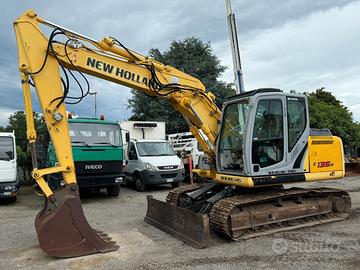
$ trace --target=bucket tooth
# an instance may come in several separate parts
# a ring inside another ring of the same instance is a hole
[[[35,220],[35,226],[39,241],[40,247],[50,256],[63,258],[83,256],[97,253],[101,253],[113,251],[119,248],[115,242],[106,240],[98,233],[101,232],[91,228],[87,221],[83,212],[79,195],[77,184],[70,184],[56,192],[46,200],[44,208],[40,211]]]

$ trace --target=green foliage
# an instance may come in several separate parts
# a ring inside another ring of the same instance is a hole
[[[21,147],[17,145],[16,147],[17,159],[17,165],[21,167],[25,167],[29,165],[29,164],[28,160],[30,159],[31,161],[31,155],[28,151],[24,151]]]
[[[307,95],[308,99],[310,118],[310,126],[313,128],[327,128],[331,130],[332,134],[341,137],[345,146],[349,146],[352,147],[356,146],[360,146],[360,125],[353,120],[353,116],[346,106],[334,96],[323,88],[319,88],[314,92],[308,93],[304,93]]]
[[[19,180],[21,185],[30,185],[34,183],[34,181],[31,176],[32,167],[31,160],[31,154],[30,149],[28,149],[24,151],[20,146],[16,146],[17,157],[18,175]]]
[[[7,132],[8,131],[6,127],[4,127],[0,126],[0,132]]]
[[[213,52],[209,43],[204,43],[199,38],[191,37],[181,41],[173,41],[170,45],[169,49],[161,53],[158,49],[151,49],[149,53],[150,56],[163,63],[174,67],[201,80],[207,90],[212,92],[216,97],[216,102],[220,109],[222,104],[227,97],[235,94],[235,90],[232,87],[232,85],[218,80],[219,76],[225,71],[226,67],[222,66],[218,58]],[[188,131],[188,127],[181,115],[170,106],[167,102],[161,101],[157,98],[151,98],[140,92],[132,90],[133,97],[129,100],[129,108],[131,108],[133,114],[129,120],[165,121],[167,126],[167,133],[172,133]]]
[[[21,146],[22,150],[26,150],[27,143],[27,139],[26,130],[27,132],[26,123],[26,116],[24,111],[17,111],[10,115],[9,120],[9,124],[6,129],[10,131],[14,130],[15,131],[16,141],[16,145]],[[38,133],[42,133],[46,130],[46,126],[45,123],[43,116],[35,112],[34,111],[34,115],[33,115],[35,128]]]

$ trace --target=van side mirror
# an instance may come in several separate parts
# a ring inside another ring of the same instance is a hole
[[[135,152],[131,151],[129,153],[129,159],[132,160],[137,160],[137,156]]]
[[[130,135],[128,131],[127,133],[126,131],[125,136],[126,143],[129,143],[130,139]]]

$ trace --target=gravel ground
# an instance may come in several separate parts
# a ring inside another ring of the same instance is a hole
[[[17,203],[10,205],[0,205],[1,220],[0,225],[0,269],[155,269],[255,269],[259,268],[272,269],[360,269],[360,177],[349,177],[337,182],[319,182],[304,186],[318,187],[323,186],[339,188],[349,191],[352,199],[352,214],[349,219],[339,222],[251,239],[240,242],[232,242],[213,235],[209,247],[201,250],[194,249],[143,221],[146,209],[146,194],[151,194],[156,198],[164,200],[170,188],[160,187],[143,193],[139,193],[129,188],[123,187],[119,198],[108,198],[103,194],[99,194],[83,199],[83,206],[85,214],[92,227],[106,231],[120,246],[118,251],[102,254],[70,259],[56,259],[49,257],[39,248],[35,229],[33,224],[36,215],[42,208],[43,199],[34,195],[29,187],[22,187]]]

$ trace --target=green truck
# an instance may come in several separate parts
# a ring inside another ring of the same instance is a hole
[[[119,196],[120,186],[124,182],[123,168],[123,148],[121,128],[118,122],[105,120],[103,117],[98,118],[69,118],[68,122],[76,173],[78,185],[81,191],[98,191],[103,188],[106,188],[108,195],[114,197]],[[47,152],[47,166],[57,166],[57,161],[53,145],[50,142]],[[49,176],[47,180],[51,188],[54,189],[61,187],[63,184],[60,174]]]

